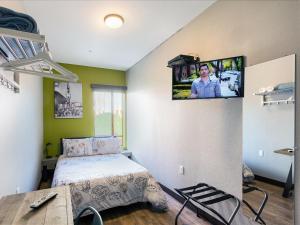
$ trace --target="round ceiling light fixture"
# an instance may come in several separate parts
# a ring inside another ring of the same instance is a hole
[[[104,21],[107,27],[108,26],[110,28],[114,29],[119,28],[124,24],[124,20],[123,17],[117,14],[109,14],[104,17]]]

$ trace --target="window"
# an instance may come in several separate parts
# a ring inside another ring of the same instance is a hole
[[[123,146],[124,146],[125,114],[125,90],[117,90],[111,89],[113,90],[103,89],[93,89],[94,101],[94,107],[95,117],[94,121],[95,127],[95,136],[114,136],[119,137]]]

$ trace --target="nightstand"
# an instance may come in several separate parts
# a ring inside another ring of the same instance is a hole
[[[130,159],[132,158],[132,152],[128,150],[125,150],[121,152],[122,154]]]
[[[49,177],[50,174],[54,172],[56,166],[57,160],[59,158],[55,157],[51,157],[53,158],[46,158],[42,160],[42,181],[47,181]]]

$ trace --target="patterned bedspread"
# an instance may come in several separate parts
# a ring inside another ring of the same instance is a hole
[[[162,190],[155,180],[144,167],[130,160],[122,154],[111,154],[107,155],[101,155],[77,157],[68,158],[64,156],[60,156],[55,170],[52,187],[63,185],[70,185],[72,199],[73,213],[75,218],[82,209],[88,206],[93,206],[99,211],[118,206],[127,205],[138,202],[150,202],[154,208],[163,211],[167,210],[167,204],[165,196]]]

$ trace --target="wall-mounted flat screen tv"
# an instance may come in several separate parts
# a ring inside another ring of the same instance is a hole
[[[244,56],[234,57],[221,59],[202,62],[198,62],[194,64],[186,65],[177,65],[173,67],[172,96],[173,100],[198,99],[227,98],[244,97]]]

